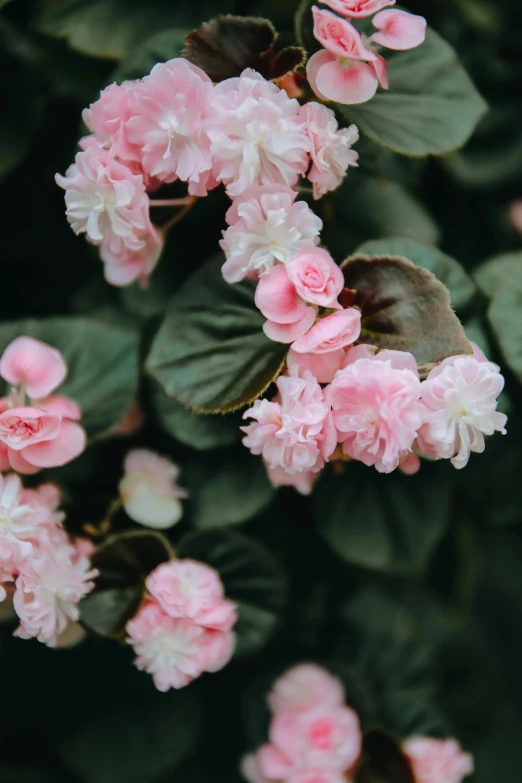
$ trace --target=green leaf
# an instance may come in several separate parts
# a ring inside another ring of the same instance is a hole
[[[190,32],[190,28],[175,28],[161,31],[152,36],[128,53],[120,63],[113,74],[113,80],[119,83],[125,80],[141,79],[152,70],[153,66],[180,56],[183,48],[186,36]]]
[[[146,698],[134,698],[125,709],[119,709],[112,705],[79,728],[60,745],[60,752],[65,763],[83,783],[140,783],[157,780],[158,776],[179,765],[186,756],[191,753],[197,741],[202,717],[200,704],[192,689],[183,691],[172,691],[162,694],[154,692],[152,685]]]
[[[472,353],[472,349],[459,320],[451,308],[449,292],[429,271],[416,266],[409,260],[399,257],[372,257],[365,255],[354,255],[342,264],[346,286],[356,291],[354,303],[362,310],[362,325],[360,341],[380,347],[411,352],[421,367],[428,366],[452,355]]]
[[[337,555],[348,563],[379,571],[398,573],[417,573],[425,569],[435,548],[443,536],[450,518],[452,494],[450,467],[423,463],[420,473],[414,477],[405,476],[397,472],[384,476],[367,467],[349,462],[343,475],[336,475],[330,471],[325,471],[312,496],[312,509],[319,532]]]
[[[198,269],[171,300],[165,319],[155,339],[147,361],[147,370],[160,384],[168,395],[196,412],[207,413],[229,412],[251,402],[260,396],[280,372],[288,347],[269,340],[262,331],[264,319],[254,303],[254,285],[249,281],[231,286],[223,280],[221,273],[222,256],[211,260]]]
[[[426,40],[421,46],[411,50],[394,54],[388,58],[390,91],[379,90],[373,99],[365,103],[352,106],[338,105],[339,110],[364,133],[379,143],[399,153],[414,156],[443,155],[462,147],[471,135],[487,108],[485,103],[462,66],[453,48],[432,29],[428,29]]]
[[[226,530],[210,530],[188,534],[179,542],[178,551],[179,557],[188,557],[207,563],[218,571],[225,587],[226,596],[237,604],[239,618],[234,630],[237,635],[237,656],[252,654],[263,648],[273,634],[278,624],[285,601],[286,593],[286,580],[278,562],[270,552],[257,542],[238,533]]]
[[[204,451],[232,445],[239,441],[241,418],[233,414],[211,416],[196,414],[165,394],[160,386],[154,384],[152,399],[154,411],[163,430],[180,442],[195,449]]]
[[[67,317],[58,317],[49,319],[37,320],[30,319],[1,323],[0,328],[0,354],[11,341],[21,335],[30,336],[50,344],[62,352],[68,365],[68,376],[58,392],[70,397],[80,404],[82,411],[82,423],[90,436],[99,436],[111,429],[132,406],[136,398],[139,372],[138,361],[139,336],[132,330],[115,325],[85,318]]]
[[[505,362],[522,383],[522,265],[518,265],[509,267],[509,271],[494,290],[494,295],[488,310],[488,319]]]
[[[477,284],[482,291],[488,298],[492,298],[499,287],[505,282],[509,283],[512,278],[518,276],[522,267],[522,251],[516,251],[499,255],[492,258],[480,265],[474,272],[474,278]]]
[[[223,527],[242,523],[261,512],[273,499],[276,491],[269,481],[263,461],[243,450],[229,454],[209,455],[203,459],[200,455],[185,467],[189,491],[191,519],[196,527],[201,528]]]
[[[394,739],[380,731],[371,731],[363,737],[363,760],[356,772],[354,779],[355,783],[415,783],[415,781],[411,767],[401,750],[399,745]]]
[[[473,281],[458,262],[436,248],[421,244],[411,239],[399,237],[388,237],[383,239],[367,241],[356,249],[356,254],[365,254],[371,256],[402,256],[410,260],[417,266],[423,267],[434,274],[438,280],[444,284],[450,292],[452,306],[457,309],[463,308],[469,304],[475,295],[476,289]]]
[[[99,575],[95,580],[95,588],[80,602],[80,616],[82,625],[100,635],[120,637],[123,633],[126,622],[135,614],[142,600],[145,580],[149,573],[161,563],[173,558],[173,553],[168,542],[161,534],[149,531],[131,531],[113,536],[97,549],[91,559],[93,567],[98,569]]]

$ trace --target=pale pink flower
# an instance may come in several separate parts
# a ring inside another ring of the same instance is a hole
[[[183,514],[181,499],[188,497],[186,492],[175,483],[179,475],[179,468],[171,461],[153,452],[143,449],[136,449],[127,454],[124,465],[124,475],[119,484],[120,493],[125,511],[129,517],[140,524],[153,528],[162,529],[171,527],[179,522]]]
[[[233,603],[225,599],[224,588],[219,575],[214,569],[203,563],[188,559],[169,561],[160,565],[147,577],[146,586],[148,591],[168,615],[175,618],[183,618],[205,627],[220,631],[230,631],[237,620],[237,610]]]
[[[423,421],[423,407],[420,401],[421,385],[417,372],[410,369],[395,369],[390,358],[381,359],[379,354],[374,358],[361,358],[349,363],[337,373],[328,390],[339,441],[343,443],[344,451],[347,455],[370,466],[374,465],[379,472],[388,473],[394,470],[411,448]]]
[[[313,212],[304,201],[295,202],[297,193],[285,185],[276,184],[248,188],[239,198],[235,199],[226,216],[229,227],[223,234],[223,239],[219,242],[227,259],[222,269],[225,280],[230,283],[235,283],[246,277],[257,277],[268,271],[274,264],[284,263],[293,255],[303,248],[318,244],[322,221]]]
[[[427,23],[424,17],[398,10],[392,9],[380,11],[373,19],[372,24],[380,31],[371,37],[371,41],[385,47],[395,50],[407,50],[418,47],[425,41]]]
[[[316,379],[320,383],[330,383],[338,370],[341,369],[345,356],[344,350],[340,349],[326,353],[317,354],[315,353],[299,353],[290,348],[286,360],[289,371],[297,369],[301,377],[305,371],[309,371]]]
[[[117,286],[125,286],[137,280],[143,289],[147,287],[149,278],[158,262],[164,247],[164,236],[162,232],[151,224],[149,219],[146,229],[140,235],[141,247],[136,250],[128,247],[125,240],[116,234],[112,233],[105,237],[100,246],[100,257],[104,264],[104,276],[108,283]]]
[[[348,166],[357,166],[358,153],[351,148],[357,141],[360,135],[355,125],[340,129],[333,111],[325,106],[312,101],[304,105],[301,111],[305,118],[311,149],[312,166],[306,177],[313,183],[314,198],[318,199],[327,192],[338,188],[346,174]]]
[[[301,320],[308,310],[312,309],[314,320],[316,311],[308,306],[299,296],[295,286],[290,277],[287,265],[273,267],[269,272],[260,278],[256,288],[255,297],[255,304],[264,316],[271,321],[281,324],[292,324]]]
[[[0,475],[0,577],[1,581],[11,580],[23,561],[32,554],[33,547],[31,540],[35,535],[35,529],[39,520],[24,498],[22,485],[18,476],[11,474],[4,477]]]
[[[287,261],[285,268],[289,278],[294,285],[298,296],[307,303],[327,308],[338,307],[337,299],[344,286],[344,277],[342,271],[325,249],[318,247],[300,250]]]
[[[319,476],[318,472],[307,471],[309,472],[301,472],[294,474],[290,474],[282,467],[271,468],[265,463],[266,468],[269,481],[276,488],[287,486],[292,487],[300,494],[304,496],[311,494],[314,485]]]
[[[131,144],[140,150],[143,169],[150,175],[164,182],[172,182],[178,179],[189,183],[189,193],[196,195],[205,195],[206,191],[202,178],[212,167],[209,139],[205,130],[205,125],[213,89],[212,81],[203,71],[182,58],[177,58],[164,63],[157,63],[149,74],[133,90],[132,116],[125,123],[126,133]]]
[[[100,92],[100,98],[82,111],[82,119],[100,145],[109,150],[122,161],[131,165],[139,161],[139,149],[131,145],[127,138],[125,126],[132,113],[131,109],[132,95],[139,81],[125,81],[120,85],[113,83]],[[85,149],[85,140],[81,140]]]
[[[23,384],[26,394],[35,399],[45,397],[57,388],[65,379],[67,372],[67,366],[61,353],[47,344],[33,338],[22,336],[15,339],[7,346],[0,360],[0,375],[5,381],[14,386]]]
[[[410,453],[401,459],[399,466],[399,470],[406,475],[415,475],[420,469],[421,465],[420,458],[415,453]]]
[[[259,755],[257,754],[250,754],[244,757],[241,762],[240,769],[242,776],[250,783],[271,783],[261,772],[259,760]]]
[[[291,323],[279,323],[275,321],[267,320],[263,326],[263,330],[267,337],[274,341],[284,343],[292,343],[304,335],[310,329],[314,322],[316,317],[316,309],[310,306],[306,308],[302,315],[298,320]]]
[[[360,34],[350,22],[337,16],[328,10],[321,10],[313,5],[312,10],[314,22],[313,36],[321,43],[324,48],[337,57],[353,60],[370,61],[375,60],[375,54],[365,46]]]
[[[464,778],[473,773],[474,769],[473,759],[471,755],[464,753],[458,742],[452,739],[441,740],[425,737],[415,737],[406,741],[403,745],[403,749],[412,767],[416,783],[460,783]]]
[[[360,60],[341,57],[326,49],[321,49],[310,57],[307,64],[307,78],[315,94],[323,100],[329,100],[348,105],[363,103],[373,98],[380,83],[387,90],[386,63],[379,55],[374,55],[374,61],[370,63]]]
[[[496,365],[474,356],[461,355],[449,357],[431,371],[421,387],[421,397],[425,409],[423,425],[419,433],[418,445],[421,453],[438,458],[451,459],[452,464],[459,469],[467,465],[471,452],[482,453],[485,448],[484,436],[493,434],[497,431],[505,434],[506,415],[496,410],[498,397],[504,386],[504,379]]]
[[[236,635],[230,631],[224,631],[212,629],[205,626],[205,634],[203,642],[203,663],[205,672],[214,673],[220,670],[226,666],[232,658],[236,648]]]
[[[289,670],[276,681],[268,697],[268,704],[273,714],[288,713],[301,713],[317,707],[327,707],[335,708],[343,705],[345,696],[343,687],[340,681],[326,670],[314,664],[307,663],[295,666]]]
[[[297,374],[279,376],[277,383],[279,394],[275,401],[257,400],[252,407],[244,413],[243,418],[251,418],[255,420],[252,424],[241,428],[246,435],[242,443],[256,455],[262,454],[270,469],[281,467],[291,474],[319,471],[335,449],[336,441],[329,405],[325,401],[322,389],[310,373],[305,373],[301,379]]]
[[[25,639],[34,637],[50,646],[54,646],[58,638],[66,629],[70,621],[75,622],[79,619],[78,602],[95,586],[92,581],[98,574],[86,558],[76,558],[74,549],[69,543],[65,534],[61,533],[62,545],[57,545],[57,538],[52,536],[40,538],[38,546],[33,554],[21,564],[16,582],[16,590],[14,598],[14,606],[20,621],[20,627],[14,634]]]
[[[286,756],[296,771],[303,768],[332,770],[340,773],[349,771],[356,763],[360,755],[362,747],[362,736],[358,718],[355,712],[346,706],[319,706],[304,712],[283,712],[275,715],[270,726],[270,739],[272,746]]]
[[[321,0],[328,6],[341,15],[354,18],[364,18],[373,15],[385,7],[395,4],[395,0]]]
[[[236,197],[253,185],[282,184],[292,187],[308,168],[310,147],[305,125],[299,114],[299,104],[296,99],[289,98],[286,92],[251,69],[247,69],[239,77],[228,79],[216,85],[212,99],[212,115],[208,127],[214,166],[213,171],[216,178],[224,183],[230,196]]]
[[[355,308],[347,308],[321,318],[302,336],[292,343],[292,348],[295,352],[305,354],[309,353],[316,354],[333,352],[351,345],[359,337],[361,328],[361,312]]]
[[[91,540],[83,537],[76,537],[71,542],[74,552],[73,558],[74,562],[77,562],[84,559],[90,560],[95,551],[96,547]]]

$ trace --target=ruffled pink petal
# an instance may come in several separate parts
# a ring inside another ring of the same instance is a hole
[[[276,265],[267,273],[260,276],[255,295],[255,304],[266,318],[279,324],[291,324],[301,320],[305,314],[307,307],[306,303],[299,298],[294,285],[290,279],[284,265]]]
[[[352,24],[346,19],[341,18],[330,11],[320,9],[313,5],[312,10],[314,22],[313,36],[329,51],[338,57],[359,60],[371,61],[375,59],[375,55],[371,50],[366,48],[360,34]]]
[[[424,17],[416,15],[404,11],[388,9],[377,13],[373,20],[373,25],[380,31],[372,36],[372,41],[394,50],[406,50],[415,48],[425,41],[427,21]]]
[[[372,67],[381,87],[386,90],[390,89],[389,88],[388,71],[387,61],[381,55],[377,54],[377,59],[371,63]]]
[[[86,432],[79,424],[63,420],[58,436],[52,440],[42,442],[26,447],[23,451],[23,457],[31,464],[38,467],[54,467],[66,464],[83,452],[86,446]]]
[[[0,360],[0,375],[9,383],[13,385],[24,384],[27,394],[32,398],[36,399],[47,396],[64,381],[67,373],[67,366],[61,353],[47,344],[29,337],[17,337],[5,350]]]
[[[328,63],[335,62],[337,61],[335,56],[325,49],[321,49],[310,57],[307,63],[306,70],[307,78],[312,89],[316,96],[323,100],[329,100],[325,95],[321,94],[317,85],[317,74],[322,66]]]
[[[8,456],[11,469],[18,473],[29,475],[37,473],[40,469],[40,468],[31,464],[25,460],[21,452],[12,449],[8,449]]]
[[[307,306],[305,312],[300,320],[289,324],[281,324],[268,320],[264,323],[263,330],[267,337],[274,341],[284,343],[290,343],[302,336],[308,331],[314,322],[316,315],[315,309]]]
[[[329,315],[321,319],[306,333],[292,344],[292,349],[299,353],[327,353],[331,351],[336,351],[354,342],[359,338],[361,323],[361,316],[360,311],[354,308],[349,308]]]
[[[356,61],[346,61],[343,65],[336,58],[320,66],[316,74],[315,83],[318,89],[317,95],[323,95],[329,100],[348,105],[364,103],[374,97],[379,83],[374,70],[370,64]]]
[[[296,367],[302,377],[305,371],[310,371],[319,383],[330,383],[337,372],[342,366],[345,354],[343,349],[341,349],[324,354],[302,353],[298,353],[291,348],[287,357],[287,364],[289,371]]]
[[[81,419],[81,410],[78,404],[71,399],[60,395],[51,395],[53,396],[38,400],[38,406],[47,413],[52,415],[59,416],[64,419],[68,419],[76,421]]]

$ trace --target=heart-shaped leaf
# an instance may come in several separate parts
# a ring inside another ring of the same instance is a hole
[[[522,301],[522,265],[509,266],[509,273],[504,276],[496,289],[488,311],[488,319],[499,347],[506,363],[515,374],[520,382],[522,382],[522,321],[521,317]]]
[[[280,372],[288,347],[270,340],[261,332],[264,319],[254,303],[254,286],[249,280],[233,286],[223,280],[221,273],[222,257],[217,257],[206,263],[183,285],[170,302],[165,319],[153,343],[147,362],[147,370],[160,384],[166,393],[194,411],[204,413],[225,413],[236,409],[258,398]]]

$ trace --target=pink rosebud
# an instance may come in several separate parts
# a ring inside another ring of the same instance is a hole
[[[285,713],[301,713],[320,706],[336,708],[343,705],[345,696],[343,687],[340,681],[323,668],[313,664],[301,664],[290,669],[276,681],[268,697],[268,701],[270,708],[274,714]]]
[[[312,166],[306,177],[313,183],[314,198],[318,199],[327,192],[336,189],[341,184],[349,166],[357,166],[358,154],[352,148],[353,144],[358,141],[359,135],[356,125],[352,125],[347,128],[339,129],[334,112],[330,109],[311,100],[301,108],[306,121],[311,150]]]
[[[364,18],[373,15],[385,7],[395,4],[395,0],[324,0],[324,4],[328,6],[341,15],[354,18]]]
[[[374,97],[379,84],[378,72],[382,77],[383,69],[381,60],[376,54],[372,63],[338,57],[327,49],[323,49],[312,55],[307,64],[307,78],[315,94],[323,100],[329,100],[348,105],[364,103]]]
[[[285,268],[289,278],[293,284],[299,297],[307,303],[324,307],[332,307],[339,306],[336,301],[344,286],[344,279],[342,271],[327,251],[319,247],[301,250],[287,261]]]
[[[42,410],[30,407],[9,409],[0,415],[0,439],[12,450],[19,451],[38,442],[52,440],[58,436],[61,422],[60,417],[47,414]]]
[[[273,266],[268,273],[261,276],[257,285],[255,296],[255,304],[266,318],[280,324],[291,324],[301,320],[308,309],[306,302],[300,299],[295,285],[291,278],[287,265]]]
[[[373,18],[372,23],[380,31],[372,36],[372,41],[393,50],[408,50],[417,47],[425,41],[427,21],[424,17],[397,10],[383,10]]]
[[[296,368],[301,376],[307,371],[311,373],[319,383],[330,383],[338,370],[341,369],[345,356],[343,349],[320,354],[310,353],[299,353],[290,348],[287,357],[287,366],[290,372]]]
[[[375,59],[375,55],[371,50],[366,48],[359,33],[350,22],[337,16],[329,11],[322,10],[313,5],[312,10],[314,22],[314,36],[326,50],[337,57],[353,60],[371,61]]]
[[[460,783],[467,776],[473,773],[474,769],[473,759],[471,755],[465,754],[457,741],[452,739],[441,740],[425,737],[414,737],[404,743],[403,749],[412,767],[416,783]]]
[[[314,324],[304,336],[296,340],[292,345],[292,349],[298,353],[326,353],[336,351],[349,345],[356,341],[360,335],[361,323],[361,312],[355,308],[348,308],[322,318]]]
[[[5,350],[0,360],[0,374],[3,379],[14,386],[23,384],[27,394],[34,399],[47,396],[59,386],[65,379],[67,372],[67,366],[61,353],[47,344],[29,337],[22,336],[13,340]]]

